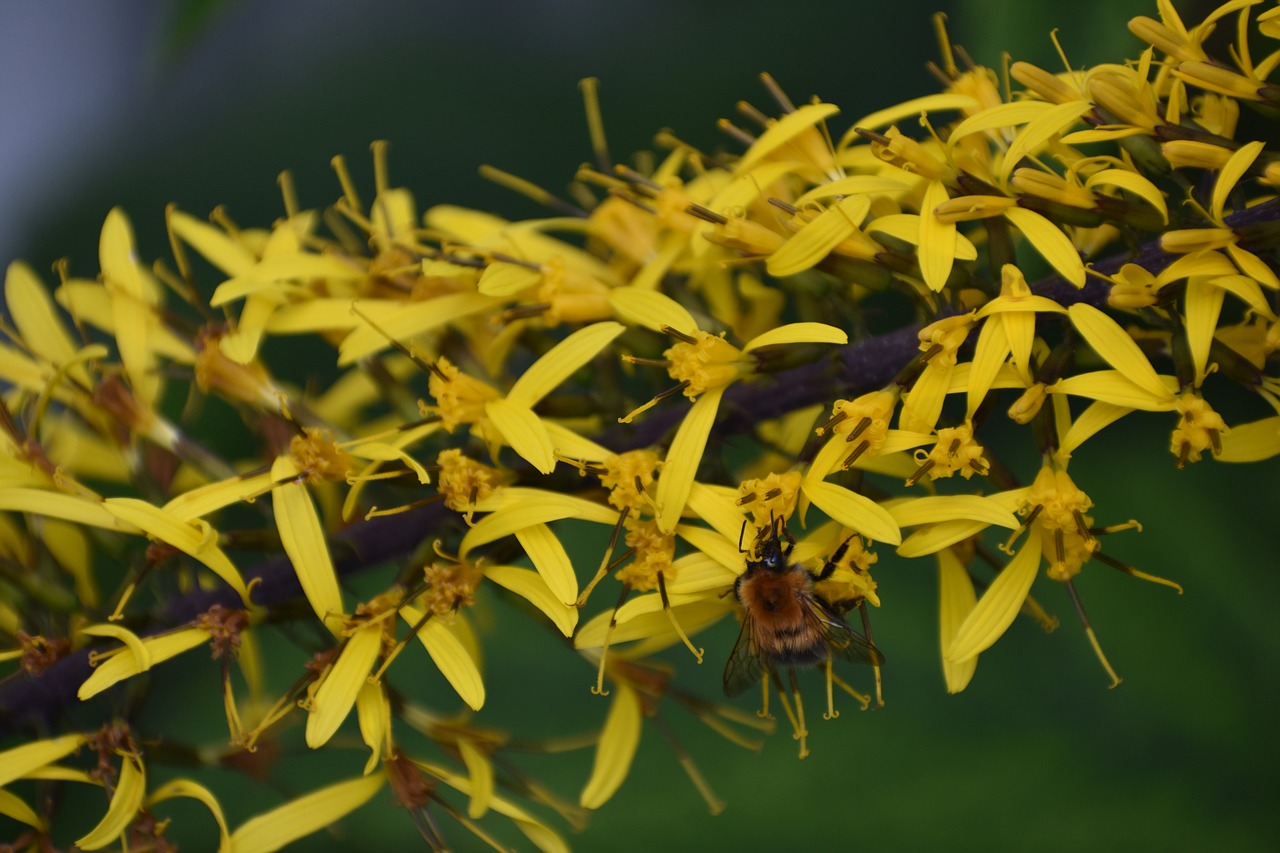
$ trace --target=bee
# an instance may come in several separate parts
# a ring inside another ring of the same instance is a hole
[[[851,628],[844,620],[841,610],[815,592],[814,584],[832,575],[848,543],[843,544],[816,575],[789,558],[796,542],[779,519],[773,519],[769,529],[760,531],[754,550],[757,559],[748,559],[745,571],[735,581],[734,592],[743,610],[742,628],[724,671],[724,693],[732,697],[780,668],[793,669],[822,664],[834,657],[879,667],[885,662],[882,654],[867,637]]]

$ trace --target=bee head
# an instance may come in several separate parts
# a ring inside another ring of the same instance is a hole
[[[773,518],[768,532],[761,530],[761,540],[757,544],[761,567],[768,572],[779,574],[785,572],[788,566],[788,557],[794,545],[794,541],[783,523],[781,519]],[[784,547],[784,538],[786,543]]]

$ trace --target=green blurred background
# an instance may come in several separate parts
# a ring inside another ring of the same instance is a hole
[[[97,230],[111,205],[122,204],[133,218],[144,257],[167,256],[162,210],[170,201],[199,216],[221,203],[241,224],[266,225],[281,211],[275,175],[292,169],[304,206],[322,206],[339,196],[327,160],[344,153],[368,197],[372,182],[368,142],[390,140],[392,181],[415,191],[419,204],[462,203],[515,217],[541,215],[531,203],[480,180],[475,167],[488,162],[558,191],[590,154],[577,80],[598,76],[611,150],[621,160],[665,126],[701,148],[726,144],[713,127],[741,98],[772,109],[755,75],[769,70],[796,102],[815,94],[842,106],[845,120],[936,89],[923,64],[937,56],[929,15],[946,10],[952,37],[982,63],[999,66],[1001,51],[1057,70],[1048,32],[1055,26],[1074,66],[1137,54],[1123,21],[1155,10],[1148,0],[1096,0],[1084,3],[906,0],[885,4],[826,2],[462,2],[87,3],[60,1],[0,6],[0,261],[22,256],[43,272],[65,255],[77,274],[95,275]],[[1147,528],[1107,540],[1108,553],[1185,585],[1185,596],[1092,565],[1077,583],[1101,642],[1126,682],[1110,691],[1061,587],[1040,581],[1035,594],[1063,623],[1052,636],[1021,622],[981,660],[974,683],[959,697],[943,691],[937,646],[935,569],[930,561],[903,562],[884,550],[876,573],[885,607],[873,615],[877,640],[888,656],[885,710],[823,722],[817,713],[818,681],[808,678],[812,756],[801,763],[788,732],[779,731],[758,755],[733,746],[670,708],[666,718],[729,808],[712,818],[656,730],[648,723],[631,777],[572,843],[581,850],[791,849],[817,847],[876,850],[1278,849],[1280,825],[1276,810],[1280,639],[1272,613],[1280,595],[1275,543],[1278,464],[1233,467],[1207,462],[1176,472],[1167,451],[1170,418],[1152,417],[1115,426],[1074,460],[1071,475],[1095,499],[1099,524],[1139,518]],[[503,631],[488,638],[490,701],[478,721],[551,735],[584,731],[603,717],[607,704],[587,694],[592,672],[566,661],[548,637]],[[298,850],[405,845],[413,830],[384,794],[337,829],[297,845]],[[714,698],[736,627],[724,623],[698,640],[709,652],[701,670],[673,651],[684,687]],[[198,705],[161,710],[190,718],[181,727],[216,742],[224,730],[209,671],[190,674]],[[293,791],[356,773],[364,757],[355,752],[287,761]],[[524,764],[571,800],[586,779],[591,755],[582,752]],[[209,783],[226,798],[233,826],[275,801],[269,792],[220,773]],[[448,836],[460,849],[481,849],[479,842],[445,819]],[[211,826],[195,807],[182,809],[182,821]],[[1240,416],[1266,414],[1246,400]],[[494,622],[513,611],[495,602]]]

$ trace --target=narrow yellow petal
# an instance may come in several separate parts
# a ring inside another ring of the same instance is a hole
[[[1243,273],[1257,281],[1264,286],[1274,290],[1280,289],[1280,277],[1260,257],[1231,242],[1226,247],[1227,252]]]
[[[251,269],[257,260],[252,252],[234,240],[224,231],[181,211],[173,210],[168,214],[168,224],[172,231],[200,254],[203,258],[229,276],[239,275]]]
[[[571,636],[578,622],[580,609],[570,604],[566,604],[553,592],[539,573],[530,570],[507,566],[489,566],[484,568],[485,577],[530,602],[548,617],[566,638]]]
[[[136,532],[132,526],[124,523],[107,511],[100,502],[65,493],[25,487],[0,488],[0,510],[41,515],[114,531]]]
[[[64,366],[73,360],[78,349],[55,310],[49,291],[27,264],[15,260],[7,269],[4,284],[5,299],[13,322],[27,347],[37,355],[55,365]],[[86,371],[81,366],[75,370],[76,377],[88,384]]]
[[[701,553],[692,553],[677,559],[673,565],[676,570],[676,578],[666,584],[669,596],[694,596],[712,591],[722,591],[731,587],[744,566],[740,552],[737,565],[731,567],[724,564],[719,558]],[[685,526],[677,527],[677,534]]]
[[[1209,352],[1213,341],[1225,294],[1215,283],[1198,277],[1188,280],[1185,293],[1185,313],[1188,348],[1193,361],[1195,372],[1194,385],[1199,388],[1203,383],[1208,365]]]
[[[1114,320],[1097,308],[1082,302],[1070,306],[1069,313],[1072,323],[1096,352],[1110,365],[1134,383],[1156,398],[1171,398],[1172,394],[1163,383],[1147,358],[1130,335]]]
[[[0,790],[0,814],[27,825],[42,832],[46,829],[43,819],[24,801],[20,798],[8,791]]]
[[[333,824],[368,801],[382,786],[384,778],[381,774],[359,777],[332,785],[309,794],[291,800],[283,805],[248,820],[231,835],[231,845],[234,853],[271,853],[296,840]]]
[[[1175,406],[1174,391],[1166,385],[1160,398],[1153,396],[1147,389],[1136,384],[1124,374],[1115,370],[1102,370],[1071,376],[1050,386],[1050,393],[1085,397],[1091,399],[1111,403],[1118,406],[1147,411],[1169,411]],[[1170,384],[1175,384],[1177,380],[1169,376]]]
[[[694,482],[689,495],[686,506],[696,515],[708,523],[714,530],[719,532],[725,541],[736,543],[741,532],[744,517],[741,509],[736,502],[739,495],[737,488]],[[677,533],[683,534],[683,528],[677,528]]]
[[[76,751],[86,740],[85,736],[78,734],[71,734],[49,739],[39,740],[0,752],[0,788],[17,779],[26,776],[37,769],[56,762]]]
[[[578,595],[578,584],[573,565],[560,541],[546,524],[536,524],[516,531],[515,535],[540,576],[544,579],[552,592],[565,604],[574,604]]]
[[[606,321],[587,326],[571,334],[544,354],[518,378],[507,393],[506,398],[511,404],[531,408],[562,383],[581,367],[589,362],[605,347],[626,329],[623,325],[612,321]]]
[[[723,533],[690,524],[678,525],[675,532],[701,553],[731,572],[730,582],[745,570],[746,555],[737,547],[737,536],[744,533],[742,525],[742,515],[740,511],[737,516],[737,524],[738,532],[733,534],[734,538],[731,542]],[[754,535],[753,530],[745,530],[745,535],[748,539]],[[677,574],[677,582],[683,582],[683,575]],[[673,588],[673,584],[668,583],[668,592]],[[744,547],[750,543],[744,542]]]
[[[940,180],[929,181],[921,204],[918,258],[922,276],[929,289],[937,293],[943,288],[954,264],[957,227],[954,221],[940,219],[933,211],[937,206],[948,200],[947,190]]]
[[[799,322],[784,325],[763,333],[745,344],[742,351],[746,352],[762,347],[798,343],[826,343],[843,345],[848,343],[848,337],[846,332],[828,324],[815,322]]]
[[[657,648],[651,646],[646,653],[683,641],[672,627],[671,618],[664,612],[659,594],[651,594],[632,599],[618,614],[618,622],[611,636],[611,642],[616,644],[642,640],[655,640]],[[708,598],[702,594],[691,596],[687,603],[672,601],[672,613],[686,634],[690,636],[719,620],[737,606],[729,597]],[[606,610],[590,620],[578,630],[573,639],[575,648],[585,649],[602,647],[613,614]]]
[[[913,246],[919,244],[921,228],[919,215],[911,214],[889,214],[875,219],[869,223],[866,229],[868,233],[882,233]],[[953,253],[955,259],[968,261],[976,259],[978,254],[976,246],[963,234],[957,231],[955,235]]]
[[[684,334],[690,334],[698,328],[692,316],[684,307],[668,296],[655,290],[626,286],[613,289],[608,294],[609,302],[620,319],[659,332],[664,325]]]
[[[1248,170],[1265,146],[1264,141],[1256,140],[1244,144],[1233,153],[1221,170],[1215,182],[1211,198],[1210,212],[1216,219],[1221,220],[1229,194]]]
[[[685,506],[725,389],[722,387],[706,391],[693,404],[681,423],[669,449],[657,486],[655,497],[659,510],[657,521],[660,530],[666,533],[673,531]]]
[[[944,676],[947,692],[954,694],[964,690],[976,670],[977,660],[976,656],[962,663],[951,662],[947,653],[960,627],[975,605],[976,597],[972,581],[960,560],[951,549],[938,552],[937,557],[939,573],[939,607],[940,643]]]
[[[492,261],[485,268],[477,284],[477,291],[488,296],[510,298],[539,284],[543,277],[542,270],[525,265],[499,261]]]
[[[544,853],[570,853],[568,845],[551,829],[518,806],[499,796],[495,795],[491,798],[490,807],[493,811],[511,819],[522,832]],[[416,765],[460,792],[470,795],[474,792],[470,778],[442,766],[415,760]]]
[[[896,550],[900,556],[911,558],[929,555],[976,535],[989,526],[985,522],[965,520],[952,520],[937,523],[923,527],[911,533]]]
[[[1222,438],[1223,452],[1216,455],[1216,460],[1224,462],[1253,462],[1265,460],[1280,454],[1280,416],[1274,416],[1256,421],[1232,427]]]
[[[360,688],[356,701],[357,717],[362,739],[372,751],[364,766],[364,774],[368,775],[376,769],[388,744],[391,723],[390,706],[382,682],[366,681]]]
[[[1061,134],[1076,123],[1078,119],[1091,109],[1093,105],[1088,101],[1082,99],[1054,105],[1029,121],[1013,140],[1002,159],[998,176],[999,182],[1003,185],[1012,171],[1023,158],[1034,154],[1055,135]]]
[[[144,671],[150,668],[152,664],[151,654],[146,644],[140,636],[121,625],[113,623],[104,623],[80,628],[80,633],[89,636],[106,637],[118,640],[126,647],[136,663],[139,671]]]
[[[460,319],[501,305],[501,300],[478,293],[463,292],[411,303],[396,302],[376,309],[362,301],[358,307],[382,329],[381,332],[361,322],[340,344],[338,366],[347,366],[365,356],[391,347],[383,332],[398,341],[406,342],[417,335],[434,330]]]
[[[1097,186],[1113,186],[1127,191],[1143,199],[1160,213],[1164,223],[1168,224],[1168,212],[1164,193],[1149,180],[1136,172],[1123,169],[1106,169],[1089,176],[1085,183],[1085,187],[1091,189]]]
[[[793,275],[811,268],[822,260],[838,245],[852,235],[870,210],[870,199],[864,195],[846,197],[820,213],[789,238],[785,243],[770,255],[766,263],[766,268],[771,275],[778,277]]]
[[[460,755],[467,769],[471,785],[470,799],[468,805],[468,816],[473,819],[478,819],[488,811],[494,795],[494,779],[493,764],[488,755],[482,751],[469,738],[463,737],[456,741]]]
[[[981,107],[980,103],[973,96],[954,93],[939,93],[912,99],[892,107],[868,114],[852,124],[841,141],[839,147],[843,148],[857,138],[853,128],[876,129],[895,124],[905,119],[914,119],[923,114],[938,111],[976,111]]]
[[[542,473],[549,474],[554,470],[556,463],[552,441],[541,419],[528,407],[501,398],[485,403],[485,415],[512,449]]]
[[[220,804],[213,793],[201,784],[187,778],[178,778],[170,781],[156,789],[147,800],[149,810],[153,805],[165,800],[179,797],[194,799],[205,805],[213,816],[219,827],[219,838],[218,853],[229,853],[231,842],[226,820]]]
[[[529,496],[517,495],[518,500],[480,520],[465,534],[460,545],[459,556],[464,559],[475,548],[504,537],[531,526],[561,519],[574,517],[579,509],[573,502],[551,493],[534,492]]]
[[[109,498],[103,502],[104,508],[115,516],[140,529],[153,538],[169,544],[204,564],[235,590],[246,604],[249,600],[249,595],[240,573],[217,544],[217,534],[202,520],[188,523],[169,513],[142,500],[131,498]]]
[[[795,199],[793,206],[803,208],[810,203],[836,196],[846,196],[862,194],[878,195],[885,194],[906,194],[910,189],[910,185],[904,181],[881,175],[851,175],[851,176],[819,185]],[[752,182],[755,196],[759,194],[759,187],[763,185],[758,182]],[[745,206],[748,197],[738,206]],[[724,205],[713,209],[724,209]]]
[[[973,658],[996,642],[1009,626],[1020,611],[1038,571],[1041,557],[1041,538],[1033,533],[1025,538],[1021,548],[996,578],[959,627],[945,657],[956,663],[962,663]]]
[[[1011,511],[986,497],[977,495],[950,495],[946,496],[927,496],[896,503],[887,510],[900,528],[953,520],[970,520],[1015,530],[1020,523]]]
[[[1086,279],[1084,266],[1079,252],[1068,237],[1059,227],[1043,216],[1028,209],[1017,207],[1007,209],[1003,214],[1023,235],[1049,264],[1068,281],[1077,287],[1083,287]]]
[[[438,669],[466,704],[473,710],[480,710],[485,700],[485,688],[478,667],[464,645],[442,618],[431,618],[426,621],[418,631],[417,635]],[[422,617],[423,613],[409,606],[400,607],[400,615],[411,625],[415,625]]]
[[[999,319],[989,317],[984,322],[980,330],[972,359],[967,385],[967,400],[966,417],[972,418],[990,389],[995,377],[1010,353],[1009,343],[1004,325]]]
[[[145,771],[137,758],[126,754],[123,760],[116,786],[106,813],[96,827],[75,842],[80,850],[96,850],[107,846],[119,837],[138,814],[145,792],[146,782]]]
[[[1025,125],[1049,112],[1055,106],[1048,102],[1028,99],[1005,103],[975,112],[956,125],[948,136],[948,147],[952,146],[961,139],[974,133],[1010,128]]]
[[[79,688],[77,695],[81,700],[86,700],[121,681],[139,674],[164,661],[209,642],[210,636],[207,631],[197,628],[187,628],[143,639],[147,652],[146,660],[142,662],[133,654],[118,653],[99,664],[94,671]]]
[[[759,162],[799,135],[820,122],[839,113],[839,109],[836,105],[816,103],[803,105],[772,123],[755,141],[737,164],[736,170],[739,174],[750,170]]]
[[[272,467],[272,480],[281,484],[272,489],[273,508],[283,547],[293,566],[303,591],[317,616],[336,633],[343,609],[341,593],[328,549],[323,527],[304,484],[290,480],[298,474],[297,468],[287,456],[277,457]]]
[[[143,273],[137,261],[132,228],[127,218],[119,208],[112,208],[104,223],[100,240],[100,263],[105,284],[111,292],[112,314],[116,331],[116,344],[131,388],[143,407],[152,409],[157,401],[161,385],[160,375],[155,369],[155,352],[149,341],[148,292]]]
[[[616,685],[613,699],[598,742],[591,774],[580,796],[580,805],[592,809],[598,808],[610,799],[625,779],[629,771],[640,741],[642,716],[639,698],[634,689],[623,681]]]
[[[927,365],[904,398],[899,416],[899,426],[902,430],[918,433],[930,433],[935,429],[951,385],[951,378],[955,365],[938,360]]]
[[[323,746],[333,735],[349,714],[361,689],[367,682],[381,648],[383,631],[382,622],[358,629],[349,637],[329,671],[315,693],[311,710],[308,716],[305,733],[307,745],[313,749]]]
[[[271,473],[264,471],[254,475],[210,483],[177,495],[161,508],[168,514],[183,521],[188,521],[205,516],[221,508],[244,501],[265,492],[272,482]]]
[[[1060,462],[1065,464],[1077,448],[1088,439],[1133,410],[1127,407],[1099,401],[1091,404],[1075,419],[1067,433],[1060,438],[1058,449],[1055,453]]]
[[[897,523],[889,512],[871,499],[836,484],[824,482],[804,482],[802,488],[813,504],[833,519],[868,539],[894,545],[901,544],[901,533]]]

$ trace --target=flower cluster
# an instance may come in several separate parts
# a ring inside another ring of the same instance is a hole
[[[721,803],[664,718],[681,709],[735,743],[758,747],[776,693],[805,755],[807,730],[796,666],[824,669],[828,719],[837,716],[833,684],[866,707],[885,703],[869,611],[896,605],[880,595],[871,571],[911,571],[919,557],[938,567],[940,651],[946,691],[965,690],[982,656],[1020,615],[1056,627],[1030,589],[1062,585],[1112,686],[1119,683],[1076,590],[1098,565],[1181,591],[1103,551],[1103,535],[1140,526],[1121,508],[1095,505],[1067,467],[1117,420],[1162,412],[1172,464],[1257,461],[1280,454],[1280,154],[1265,141],[1280,113],[1280,87],[1268,82],[1280,60],[1280,11],[1233,0],[1191,27],[1163,0],[1157,17],[1130,21],[1141,52],[1133,61],[1057,73],[1015,61],[1006,80],[953,52],[940,23],[942,90],[849,122],[829,102],[794,103],[766,76],[776,115],[744,104],[749,129],[724,120],[736,150],[707,152],[662,135],[663,156],[638,169],[611,163],[592,82],[583,87],[599,165],[578,170],[569,200],[490,168],[489,176],[546,204],[554,215],[518,222],[448,204],[419,211],[410,191],[390,184],[386,144],[374,144],[374,196],[366,207],[343,160],[334,161],[343,194],[325,210],[302,209],[286,174],[282,217],[262,228],[166,210],[173,260],[142,261],[124,211],[106,215],[97,272],[81,278],[65,262],[53,287],[20,261],[6,269],[0,372],[0,642],[14,670],[0,686],[0,731],[15,744],[0,752],[0,810],[29,829],[14,845],[164,846],[166,800],[194,797],[212,812],[223,850],[272,850],[347,815],[387,787],[429,845],[442,849],[459,826],[500,847],[504,819],[543,851],[566,847],[545,811],[576,824],[624,782],[645,725],[657,726],[713,812]],[[583,661],[584,722],[566,718],[562,737],[594,748],[593,766],[575,802],[551,793],[521,770],[510,736],[485,725],[486,659],[506,651],[494,622],[524,613]],[[231,827],[210,780],[148,772],[180,750],[185,764],[266,774],[297,728],[311,750],[356,735],[367,750],[350,774]],[[163,695],[168,660],[199,658],[210,648],[229,735],[220,748],[190,746],[179,719],[149,731],[142,708]],[[763,716],[711,698],[728,652],[695,645],[699,631],[736,618],[745,623],[725,689],[760,681]],[[105,813],[84,823],[39,793],[46,784],[102,787]],[[843,680],[840,658],[873,664],[874,698]],[[1206,45],[1219,22],[1235,27],[1223,56]],[[273,651],[300,645],[308,660],[293,667]],[[1008,460],[1030,448],[1038,468],[1018,471]],[[1230,419],[1210,401],[1235,396]]]

